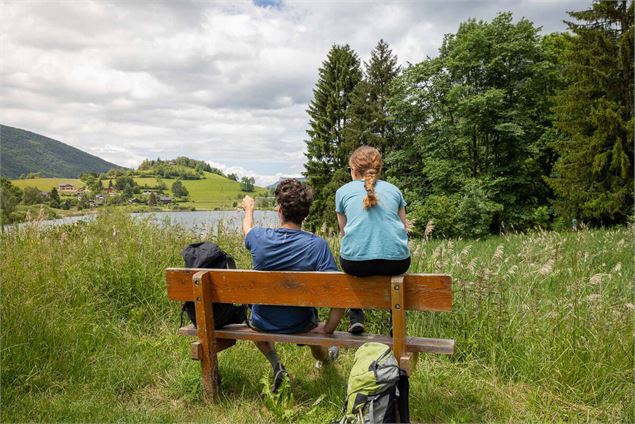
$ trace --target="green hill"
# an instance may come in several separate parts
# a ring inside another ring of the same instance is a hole
[[[44,177],[77,178],[82,172],[93,172],[100,173],[119,166],[53,139],[28,131],[0,124],[0,175],[10,178],[14,178],[31,173],[39,173]]]
[[[198,210],[231,208],[234,201],[241,203],[239,199],[247,195],[253,196],[269,192],[264,188],[256,186],[254,192],[247,193],[241,191],[239,183],[225,177],[209,172],[203,172],[204,178],[199,180],[183,180],[181,181],[189,193],[190,201],[182,205],[187,206],[193,206]],[[134,177],[135,182],[141,186],[154,187],[157,183],[157,179],[153,177],[144,178],[140,177]],[[164,178],[160,180],[166,185],[168,193],[176,179]],[[108,181],[104,181],[104,186],[108,186]]]
[[[199,180],[182,180],[183,184],[189,193],[189,201],[181,204],[183,206],[191,206],[199,210],[227,209],[232,208],[234,202],[240,203],[240,199],[246,195],[254,196],[269,192],[264,188],[256,186],[254,192],[247,193],[240,190],[240,183],[211,172],[203,172],[204,178]],[[43,191],[48,191],[62,183],[70,183],[78,187],[82,187],[86,184],[78,179],[58,178],[36,178],[34,179],[15,179],[11,182],[22,190],[28,186],[37,188]],[[156,177],[134,177],[134,181],[141,187],[154,187],[159,183]],[[167,189],[166,194],[171,196],[171,186],[177,179],[161,178]],[[103,180],[103,186],[108,187],[109,180]]]

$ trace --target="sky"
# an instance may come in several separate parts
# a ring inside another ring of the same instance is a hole
[[[327,1],[288,1],[280,0],[220,1],[182,0],[162,1],[0,0],[0,123],[45,135],[122,166],[137,167],[146,158],[170,159],[181,155],[203,160],[225,171],[255,178],[258,185],[270,184],[283,176],[299,176],[304,169],[308,121],[307,109],[322,61],[333,44],[348,44],[366,61],[380,38],[388,42],[402,66],[436,56],[444,34],[456,32],[460,23],[470,18],[490,20],[500,11],[512,11],[515,21],[525,16],[546,33],[565,30],[566,11],[587,9],[592,0],[513,0]]]

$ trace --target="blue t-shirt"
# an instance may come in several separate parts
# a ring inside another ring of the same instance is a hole
[[[404,197],[398,188],[392,184],[381,180],[376,181],[375,191],[378,201],[377,205],[368,209],[364,208],[363,200],[367,195],[363,180],[356,180],[348,183],[338,189],[336,193],[336,212],[345,215],[347,220],[344,230],[345,234],[341,241],[340,256],[346,260],[359,261],[379,259],[392,260],[401,260],[406,259],[410,256],[407,233],[398,214],[399,209],[404,208],[406,204]]]
[[[246,248],[251,252],[253,259],[253,266],[255,270],[318,271],[337,271],[337,267],[332,254],[325,240],[305,231],[282,228],[270,228],[254,227],[247,234],[245,241]],[[315,308],[304,307],[261,305],[252,305],[251,323],[257,328],[263,331],[277,333],[296,333],[307,329],[317,318]]]

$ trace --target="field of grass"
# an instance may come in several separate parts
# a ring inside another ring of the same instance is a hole
[[[184,207],[194,207],[198,210],[231,209],[234,201],[238,201],[238,196],[242,197],[246,194],[255,195],[268,192],[266,188],[256,187],[254,193],[246,193],[241,191],[239,183],[216,174],[205,172],[206,179],[196,180],[183,180],[182,182],[190,194],[190,201],[180,204]],[[78,187],[86,186],[80,179],[38,178],[36,179],[23,179],[11,180],[12,184],[22,189],[28,186],[35,187],[44,191],[50,191],[53,187],[57,187],[61,183],[70,183]],[[142,187],[146,186],[153,187],[157,185],[157,178],[134,178],[135,182]],[[171,179],[162,179],[169,193],[172,184],[177,180]],[[108,180],[103,180],[104,187],[108,186]]]
[[[238,200],[237,197],[247,194],[254,195],[267,192],[266,188],[256,187],[255,193],[246,193],[241,191],[239,183],[216,174],[205,172],[206,179],[196,180],[182,180],[183,184],[189,192],[190,201],[180,204],[183,206],[191,206],[199,210],[228,209],[232,207],[233,202]],[[157,185],[157,178],[133,178],[138,185],[152,187]],[[176,179],[161,179],[169,191]],[[104,186],[108,186],[108,181],[104,181]]]
[[[76,187],[81,187],[85,186],[85,183],[78,179],[66,178],[37,178],[33,179],[21,179],[11,180],[11,183],[16,186],[23,190],[26,187],[35,187],[42,191],[49,191],[53,188],[58,188],[59,184],[64,183],[68,183],[72,184]]]
[[[289,370],[295,403],[281,410],[262,399],[262,378],[271,379],[270,365],[251,343],[242,342],[220,354],[223,394],[217,405],[203,403],[199,363],[189,360],[190,340],[175,334],[179,324],[179,305],[166,299],[164,267],[182,265],[179,253],[185,244],[204,238],[214,241],[237,258],[238,267],[249,268],[252,263],[239,234],[226,232],[221,228],[201,237],[181,228],[163,228],[132,220],[122,213],[108,212],[92,222],[46,229],[33,225],[22,231],[11,231],[0,235],[2,290],[1,316],[1,422],[136,422],[140,421],[237,422],[325,422],[339,418],[354,351],[347,349],[333,367],[315,371],[308,348],[279,344],[280,355]],[[570,233],[538,232],[526,235],[509,235],[478,241],[413,241],[411,272],[450,272],[454,279],[454,305],[452,314],[408,314],[408,334],[456,339],[456,353],[451,357],[422,355],[410,385],[411,420],[418,422],[476,422],[577,421],[634,422],[633,411],[633,227]],[[370,331],[387,331],[386,312],[371,312],[367,315]],[[330,238],[330,244],[336,252],[338,240]]]

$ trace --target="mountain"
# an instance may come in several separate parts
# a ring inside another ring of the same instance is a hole
[[[267,189],[271,191],[274,191],[277,187],[280,182],[285,179],[290,178],[297,180],[301,182],[306,183],[306,177],[281,177],[278,181],[270,185],[266,186]]]
[[[100,173],[119,166],[53,139],[25,130],[4,125],[0,125],[0,175],[10,178],[17,178],[30,172],[39,173],[44,177],[53,177],[76,178],[83,172],[93,172]]]

